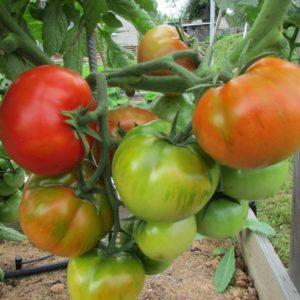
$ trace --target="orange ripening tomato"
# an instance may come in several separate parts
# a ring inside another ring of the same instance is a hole
[[[73,188],[77,183],[78,174],[77,170],[73,170],[72,172],[57,176],[48,177],[44,176],[32,175],[24,187],[22,200],[20,208],[20,224],[23,231],[31,242],[38,248],[48,251],[54,255],[71,257],[81,255],[94,248],[97,244],[111,229],[113,225],[113,213],[107,195],[103,193],[95,195],[93,203],[86,199],[79,198],[74,192]],[[84,165],[84,178],[91,177],[93,169],[88,165]]]
[[[138,63],[140,63],[156,59],[174,52],[188,50],[189,48],[180,38],[176,28],[172,26],[168,25],[160,25],[153,28],[147,32],[141,40],[138,51]],[[177,63],[190,70],[195,70],[197,67],[194,61],[190,59],[186,58],[181,58],[176,60]],[[159,70],[149,73],[152,75],[160,75],[158,76],[172,75],[171,71],[165,70]]]
[[[209,89],[198,102],[193,117],[193,128],[199,144],[211,157],[222,164],[230,167],[243,169],[265,167],[283,160],[300,149],[300,67],[278,58],[267,57],[259,60],[248,69],[245,74],[233,79],[221,87]]]
[[[130,105],[123,105],[109,111],[108,114],[108,122],[109,132],[112,139],[116,141],[120,141],[122,137],[120,136],[119,132],[119,128],[126,133],[131,129],[139,125],[142,125],[154,120],[158,119],[155,114],[146,109]],[[99,161],[101,154],[101,150],[98,142],[93,145],[93,154],[97,162]],[[112,161],[115,151],[113,148],[110,153],[111,162]]]

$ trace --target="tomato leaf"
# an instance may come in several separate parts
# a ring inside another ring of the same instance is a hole
[[[156,14],[157,12],[157,4],[156,0],[135,0],[136,3],[143,9],[151,15],[151,16]]]
[[[80,74],[82,74],[83,60],[84,55],[86,51],[86,40],[85,29],[81,28],[79,23],[74,23],[73,27],[68,30],[66,36],[64,43],[64,55],[63,53],[64,66],[71,69],[76,71]]]
[[[235,253],[234,248],[233,246],[228,249],[223,257],[220,261],[216,269],[214,279],[214,284],[217,292],[220,293],[224,292],[228,286],[233,276],[235,269]]]
[[[222,247],[217,247],[212,251],[212,255],[214,256],[218,256],[224,254],[226,251],[226,249]]]
[[[68,24],[67,20],[62,4],[60,0],[54,0],[48,1],[43,16],[43,25],[42,32],[44,51],[49,55],[60,52],[65,36],[67,32]]]
[[[25,59],[15,54],[11,53],[10,53],[3,56],[0,56],[0,72],[4,74],[5,74],[6,78],[10,80],[14,80],[17,77],[22,73],[32,67],[32,64]]]
[[[0,282],[3,282],[4,280],[4,272],[2,268],[0,266]]]
[[[15,242],[21,241],[26,239],[26,236],[19,232],[2,224],[0,224],[0,240],[4,240],[17,241]]]
[[[259,2],[257,6],[255,7],[248,7],[245,9],[247,22],[251,25],[253,24],[256,18],[259,13],[264,2],[264,0],[259,0]]]
[[[112,28],[121,28],[123,25],[121,21],[116,17],[114,13],[110,12],[109,13],[103,16],[102,19],[105,23],[107,25]]]
[[[155,26],[155,25],[148,13],[138,5],[135,1],[131,0],[109,0],[107,4],[109,9],[130,22],[134,25],[139,32],[144,33],[151,29],[151,28]]]
[[[93,33],[96,26],[99,21],[102,14],[107,14],[108,10],[107,5],[105,0],[84,0],[83,2],[84,12],[84,16],[86,24],[86,28],[88,37],[90,37]]]
[[[236,9],[237,7],[246,6],[251,6],[255,7],[258,5],[259,1],[260,0],[215,0],[215,1],[217,5],[220,9]]]
[[[100,31],[100,42],[102,49],[103,54],[105,58],[105,61],[108,67],[113,68],[118,68],[123,67],[129,65],[134,58],[135,58],[133,54],[113,41],[110,34],[104,31]]]
[[[274,236],[276,233],[276,231],[268,224],[264,222],[256,220],[250,219],[248,219],[244,227],[252,231],[263,234],[267,236]]]

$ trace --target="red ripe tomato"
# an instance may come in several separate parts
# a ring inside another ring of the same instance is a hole
[[[0,110],[0,134],[4,147],[12,159],[16,161],[19,165],[33,173],[44,175],[57,175],[69,171],[77,165],[85,157],[85,150],[83,145],[76,134],[69,125],[65,123],[66,117],[60,112],[73,110],[79,107],[85,107],[91,104],[91,91],[86,81],[74,72],[62,67],[51,65],[46,65],[33,68],[23,74],[15,80],[4,97]]]
[[[172,26],[168,25],[160,25],[153,28],[146,33],[142,39],[139,46],[138,53],[138,63],[144,62],[156,59],[174,52],[188,50],[189,48],[180,38],[176,28]],[[190,70],[195,70],[197,66],[193,60],[185,58],[181,58],[176,60],[177,63]],[[171,75],[171,72],[167,70],[160,70],[150,73],[153,75],[157,75],[161,76],[166,75]]]
[[[246,73],[228,82],[224,86],[208,90],[199,101],[194,113],[193,122],[194,131],[200,146],[213,158],[224,165],[234,168],[239,168],[243,169],[269,166],[283,160],[300,149],[300,67],[278,58],[267,57],[258,61],[249,68]]]

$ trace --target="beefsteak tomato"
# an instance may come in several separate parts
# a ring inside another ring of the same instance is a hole
[[[94,202],[77,197],[72,188],[76,184],[77,176],[77,171],[73,172],[54,177],[49,177],[34,175],[31,176],[24,189],[20,210],[20,223],[22,229],[32,243],[36,246],[42,249],[59,256],[73,256],[82,255],[96,246],[97,242],[109,232],[113,224],[113,214],[106,195],[97,193],[94,197]]]
[[[283,160],[300,149],[300,70],[299,66],[278,58],[267,57],[259,60],[248,69],[245,74],[231,80],[221,87],[209,89],[198,102],[193,117],[193,125],[195,134],[200,147],[218,162],[229,167],[241,169],[266,167]]]
[[[123,202],[134,215],[144,220],[151,222],[171,222],[186,218],[193,215],[203,207],[208,201],[217,185],[219,177],[219,166],[211,160],[206,157],[202,156],[200,151],[196,144],[192,144],[182,147],[177,146],[170,143],[164,138],[159,136],[160,132],[169,133],[171,125],[167,122],[162,120],[157,120],[144,125],[139,126],[129,132],[122,141],[115,154],[113,161],[112,172],[115,184]]]

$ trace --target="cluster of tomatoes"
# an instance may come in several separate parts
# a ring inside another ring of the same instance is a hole
[[[68,287],[72,299],[135,299],[142,288],[145,274],[157,274],[169,266],[176,258],[190,247],[197,232],[209,238],[224,239],[234,237],[244,226],[248,211],[248,200],[263,199],[275,193],[285,180],[288,170],[286,159],[300,148],[300,71],[297,66],[277,58],[266,58],[258,61],[243,74],[233,79],[221,87],[209,89],[196,104],[186,95],[162,96],[152,104],[149,110],[131,106],[123,106],[107,112],[110,138],[120,146],[111,151],[111,169],[114,182],[123,204],[133,215],[123,223],[117,248],[114,252],[108,254],[100,241],[111,231],[114,221],[111,204],[101,182],[96,185],[93,197],[85,199],[74,191],[80,180],[92,177],[96,167],[95,162],[101,161],[101,146],[88,137],[94,160],[86,159],[86,151],[78,135],[67,122],[67,118],[62,112],[75,110],[81,107],[92,110],[94,106],[90,89],[86,82],[73,72],[59,66],[40,66],[27,71],[15,80],[6,94],[0,109],[0,137],[7,152],[18,164],[33,173],[24,188],[20,212],[20,222],[23,230],[33,244],[56,255],[72,257],[68,267]],[[184,50],[188,48],[179,38],[176,29],[169,26],[158,26],[147,33],[142,40],[139,51],[139,62],[150,60],[175,51]],[[170,137],[172,122],[178,110],[179,114],[177,125],[179,131],[193,118],[194,135],[187,143],[175,144]],[[194,62],[181,58],[178,63],[191,70],[195,68]],[[158,76],[169,75],[164,70],[158,70],[154,75]],[[127,252],[122,246],[134,241]],[[83,175],[77,168],[81,162]],[[120,128],[126,133],[123,138],[120,134]]]

